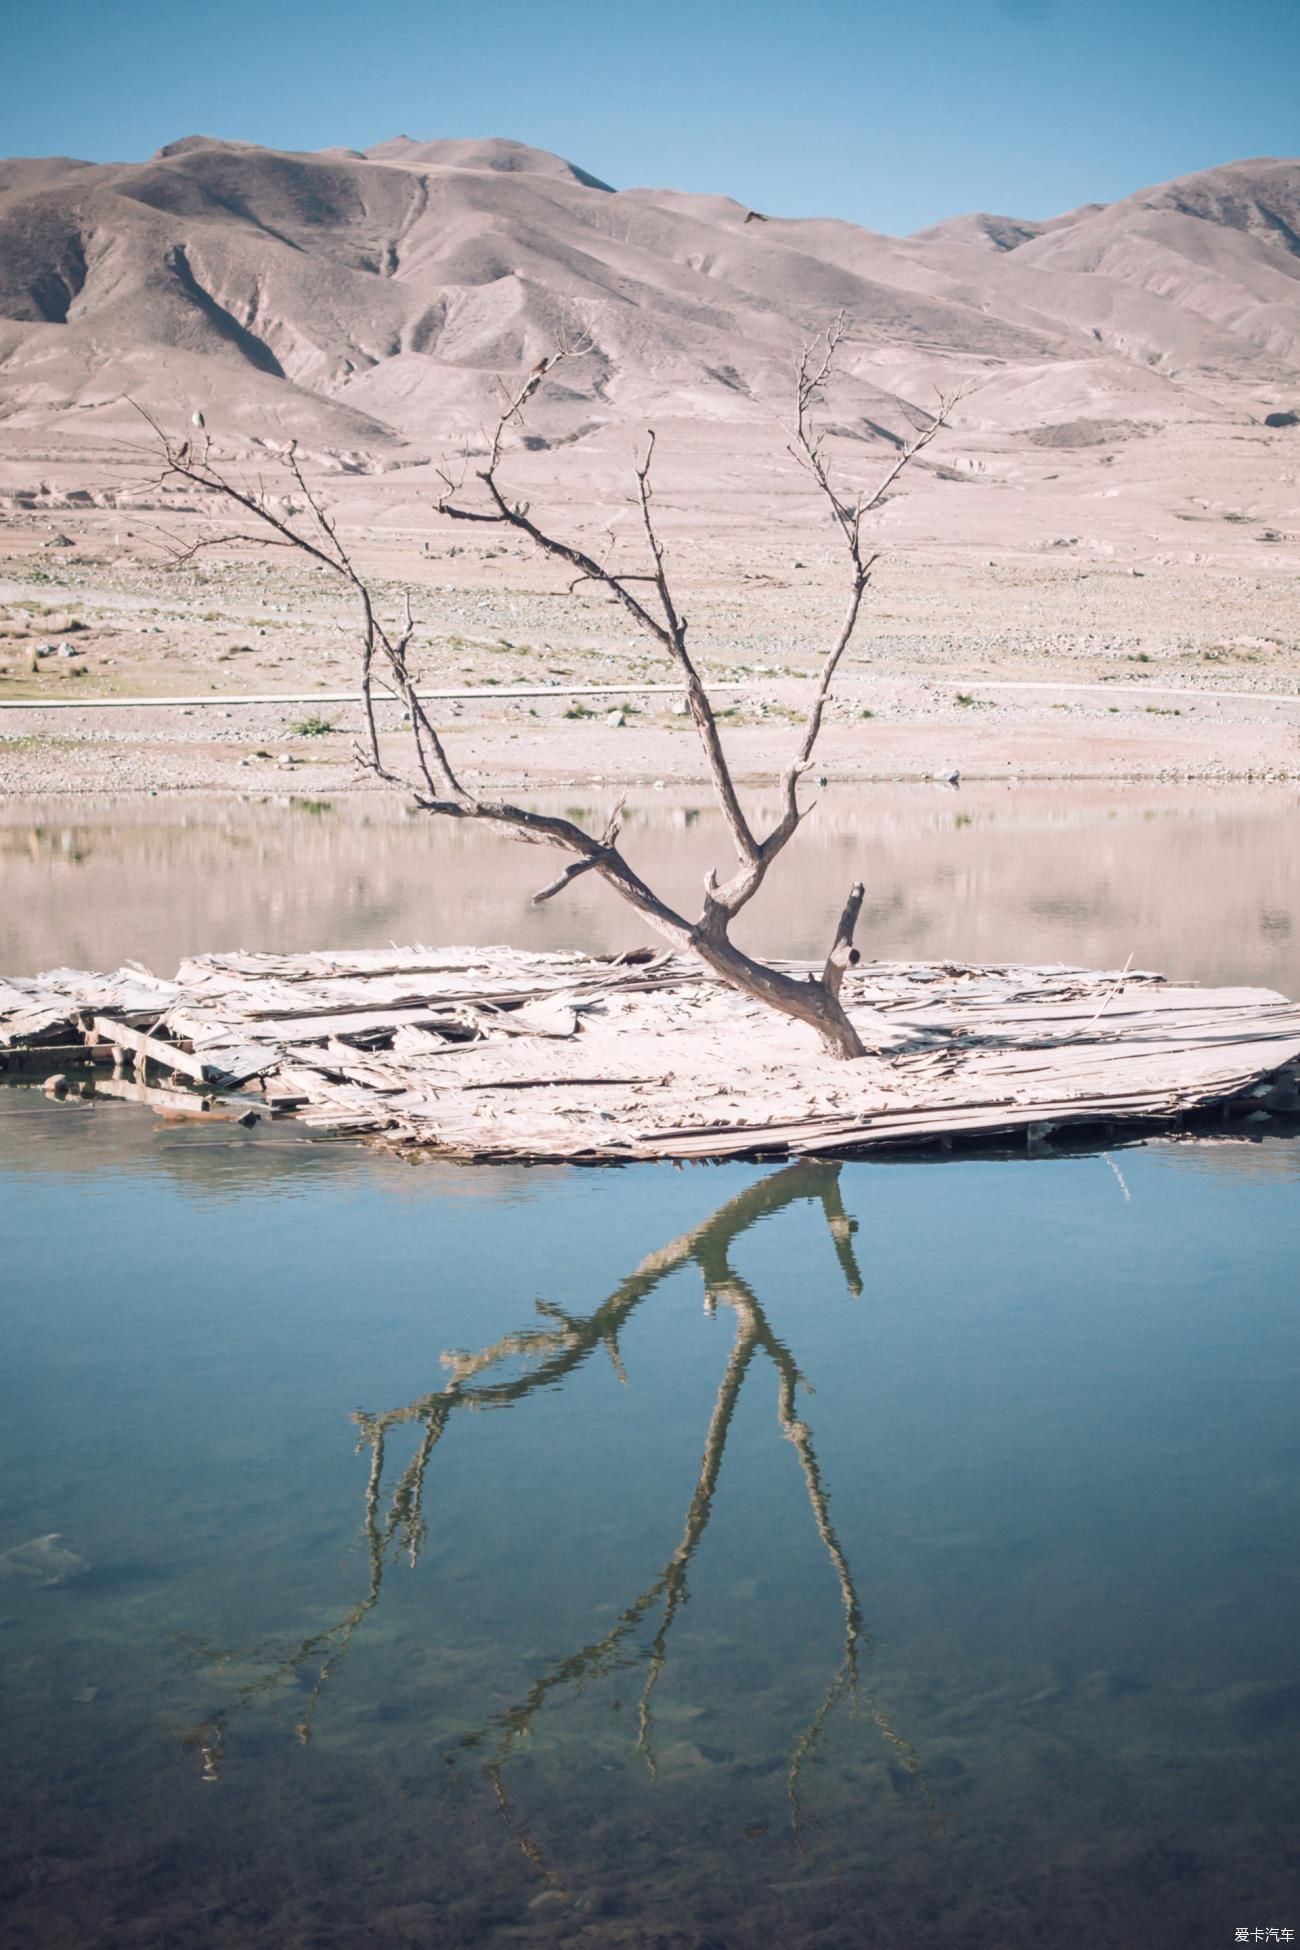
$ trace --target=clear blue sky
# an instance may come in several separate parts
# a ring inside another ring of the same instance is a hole
[[[975,208],[1038,218],[1240,156],[1300,154],[1300,0],[804,0],[719,4],[717,0],[622,0],[597,8],[576,1],[312,0],[12,0],[0,58],[0,154],[68,154],[96,160],[142,158],[166,141],[196,131],[291,149],[368,145],[392,135],[505,135],[563,154],[612,183],[721,191],[775,214],[840,216],[896,233]]]

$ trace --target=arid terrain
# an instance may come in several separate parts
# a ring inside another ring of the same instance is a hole
[[[582,169],[511,143],[389,142],[370,152],[296,156],[193,137],[140,164],[0,163],[0,702],[61,707],[0,709],[0,792],[225,786],[258,791],[280,770],[334,792],[353,778],[349,736],[356,642],[339,590],[297,558],[231,544],[177,565],[175,551],[214,532],[213,513],[162,472],[142,407],[176,438],[196,430],[231,476],[281,494],[287,440],[394,614],[410,589],[426,684],[490,694],[437,704],[467,771],[515,789],[620,779],[667,786],[701,776],[690,723],[635,686],[668,678],[625,618],[498,530],[453,528],[435,512],[443,467],[472,470],[503,385],[563,341],[583,348],[539,394],[508,455],[508,481],[557,527],[636,570],[631,464],[649,426],[657,432],[657,508],[698,657],[718,685],[739,773],[767,779],[784,758],[807,674],[836,625],[844,594],[835,533],[785,446],[794,357],[840,311],[849,336],[822,415],[840,481],[872,485],[945,387],[964,389],[952,423],[873,521],[881,558],[865,624],[843,671],[820,757],[829,778],[1300,777],[1300,163],[1239,162],[1042,224],[975,214],[899,240],[831,220],[779,221],[717,197],[606,188]],[[189,699],[167,709],[75,710],[77,698]],[[556,691],[607,686],[607,697],[492,697],[516,687]]]

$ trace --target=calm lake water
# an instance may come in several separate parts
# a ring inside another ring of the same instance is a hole
[[[736,929],[743,946],[793,957],[823,954],[849,885],[860,877],[868,888],[857,940],[866,956],[1067,961],[1095,967],[1133,963],[1206,982],[1255,982],[1300,993],[1300,790],[1293,786],[1207,788],[1136,786],[831,787]],[[169,975],[182,955],[237,948],[287,952],[394,941],[622,951],[648,939],[642,920],[590,876],[541,909],[529,897],[555,873],[554,856],[474,828],[407,817],[394,796],[377,793],[329,799],[216,797],[0,799],[0,973],[30,973],[59,964],[104,969],[133,958]],[[697,912],[706,870],[728,865],[727,839],[701,793],[664,792],[630,800],[622,840],[628,858],[669,900]],[[592,787],[557,801],[534,801],[602,825],[617,793]]]
[[[0,1093],[0,1645],[6,1732],[0,1787],[0,1942],[6,1950],[401,1950],[410,1945],[772,1946],[1219,1946],[1241,1927],[1300,1928],[1300,1421],[1300,1148],[1294,1141],[1163,1143],[1064,1159],[574,1171],[419,1167],[293,1133],[170,1128],[122,1106],[56,1106],[18,1089]],[[1244,797],[1121,807],[1116,820],[1088,799],[974,803],[969,827],[931,799],[897,801],[885,862],[903,905],[871,946],[895,954],[946,920],[945,951],[1146,963],[1296,986],[1294,806]],[[185,828],[174,809],[82,809],[79,824],[19,823],[5,807],[5,949],[0,967],[170,957],[191,949],[451,934],[484,862],[430,854],[400,821],[361,827],[359,811],[227,806]],[[779,912],[777,949],[820,935],[855,839],[847,813],[829,858]],[[349,911],[322,861],[388,887],[389,918],[297,931]],[[643,830],[675,871],[699,832],[666,807]],[[577,908],[559,939],[604,946],[601,911]],[[299,908],[257,929],[258,904],[279,878]],[[237,885],[215,867],[231,846],[263,851]],[[497,886],[492,932],[524,938]],[[229,928],[194,935],[205,898]],[[19,849],[16,831],[76,835]]]

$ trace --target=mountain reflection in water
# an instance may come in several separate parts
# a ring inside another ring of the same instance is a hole
[[[958,793],[933,784],[861,785],[843,781],[821,792],[797,847],[775,865],[766,895],[740,918],[737,939],[754,952],[800,957],[824,955],[827,925],[855,878],[868,885],[857,941],[867,958],[1055,962],[1119,968],[1126,961],[1211,985],[1257,984],[1300,995],[1300,849],[1295,848],[1296,785],[964,783]],[[534,850],[464,822],[409,819],[396,796],[365,793],[326,802],[214,795],[0,800],[0,973],[25,975],[59,964],[105,970],[133,958],[168,976],[184,955],[239,948],[279,953],[417,940],[429,946],[507,941],[520,949],[618,952],[646,941],[642,918],[588,875],[560,903],[531,904],[539,879]],[[730,851],[720,817],[690,788],[629,793],[623,823],[628,859],[674,905],[695,903],[701,881]],[[602,826],[613,787],[587,787],[530,803]],[[754,793],[760,820],[772,810]]]

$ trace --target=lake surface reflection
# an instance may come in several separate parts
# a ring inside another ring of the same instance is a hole
[[[124,1107],[57,1107],[20,1090],[0,1095],[3,1394],[0,1561],[7,1741],[0,1809],[3,1945],[321,1950],[328,1945],[948,1946],[1220,1944],[1239,1926],[1295,1926],[1300,1564],[1300,1328],[1295,1279],[1300,1152],[1293,1143],[1157,1144],[1104,1157],[946,1163],[483,1171],[404,1163],[291,1133],[167,1129]],[[20,1548],[53,1532],[70,1559]]]
[[[866,957],[1010,960],[1153,968],[1206,983],[1256,983],[1300,993],[1300,792],[1293,786],[902,786],[850,787],[832,783],[736,931],[744,946],[778,955],[822,956],[849,885],[861,877],[868,889],[857,939]],[[407,817],[391,794],[313,799],[305,793],[275,801],[189,795],[148,799],[0,799],[0,973],[32,974],[57,964],[104,969],[134,958],[169,976],[183,955],[238,948],[283,952],[409,942],[622,951],[648,939],[643,921],[589,875],[548,906],[531,907],[530,895],[555,872],[550,855],[469,826]],[[632,795],[623,821],[626,857],[668,899],[697,912],[705,873],[731,858],[721,822],[697,790]],[[602,826],[617,792],[587,785],[543,804]]]

